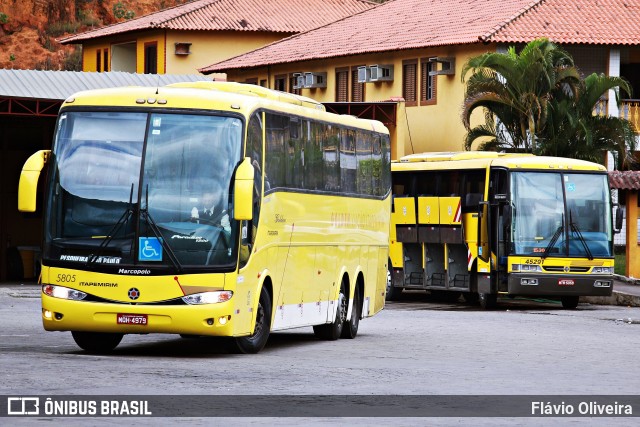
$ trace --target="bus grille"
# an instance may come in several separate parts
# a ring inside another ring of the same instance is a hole
[[[580,267],[572,266],[574,267],[554,266],[543,266],[543,269],[548,272],[555,272],[578,273],[585,273],[589,271],[591,267]]]

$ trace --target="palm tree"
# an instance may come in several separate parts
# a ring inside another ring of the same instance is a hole
[[[613,89],[616,96],[615,102],[619,103],[619,88],[630,94],[632,89],[627,81],[619,77],[613,77],[594,73],[581,80],[575,97],[566,96],[552,100],[546,128],[541,138],[541,143],[537,153],[556,156],[577,158],[602,163],[604,159],[604,153],[608,151],[613,153],[617,168],[621,170],[627,169],[633,161],[630,152],[634,150],[636,145],[635,132],[632,125],[628,120],[594,113],[597,104],[602,100],[609,90]]]
[[[468,71],[473,71],[467,83],[462,116],[463,122],[468,131],[466,146],[468,150],[478,137],[489,137],[482,146],[497,149],[536,151],[536,139],[546,125],[549,103],[557,92],[574,94],[579,80],[579,74],[570,55],[545,38],[540,38],[529,43],[517,54],[515,47],[510,47],[506,53],[489,52],[469,60],[462,70],[463,82]],[[470,117],[474,110],[480,107],[488,109],[495,118],[474,129],[470,129]]]

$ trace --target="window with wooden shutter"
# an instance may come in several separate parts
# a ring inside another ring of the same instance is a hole
[[[403,61],[403,97],[405,100],[405,106],[417,106],[417,60],[415,59],[413,60],[407,60]]]
[[[109,71],[109,53],[108,49],[104,49],[103,54],[104,52],[103,59],[103,70],[106,71],[104,72]]]
[[[437,99],[436,96],[436,84],[437,80],[435,75],[430,76],[429,73],[436,70],[436,62],[429,62],[429,58],[422,58],[421,61],[420,98],[420,105],[431,105],[436,104]]]
[[[274,78],[274,89],[279,91],[286,92],[286,75],[276,75]]]
[[[348,102],[349,76],[349,68],[341,68],[336,70],[336,85],[335,102]]]
[[[355,67],[351,67],[351,102],[364,102],[365,98],[365,83],[358,83],[358,66],[353,66]]]

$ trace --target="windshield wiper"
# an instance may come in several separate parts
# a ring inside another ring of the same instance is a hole
[[[97,250],[96,254],[91,254],[88,258],[86,264],[88,266],[94,264],[99,259],[103,252],[106,247],[108,246],[122,226],[127,224],[130,218],[134,214],[132,196],[133,198],[134,183],[132,183],[131,186],[129,202],[127,208],[118,220],[114,225],[107,235],[101,242]]]
[[[572,212],[573,211],[569,210],[570,220],[570,228],[573,233],[577,235],[578,239],[582,244],[585,250],[587,256],[589,260],[593,260],[593,256],[581,232],[577,226],[572,220]]]
[[[170,246],[164,239],[160,230],[156,223],[153,219],[148,210],[148,184],[145,190],[145,208],[140,210],[140,218],[144,217],[147,228],[151,230],[156,238],[161,242],[162,246],[166,251],[168,255],[169,259],[174,266],[177,272],[181,274],[183,273],[183,268],[180,262]]]
[[[562,234],[564,230],[564,217],[562,217],[562,221],[561,225],[557,228],[549,243],[545,249],[541,257],[544,260],[549,254],[555,245],[558,239]]]

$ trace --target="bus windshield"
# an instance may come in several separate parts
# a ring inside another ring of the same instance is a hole
[[[54,149],[54,165],[51,178],[44,257],[50,260],[94,263],[181,267],[194,266],[228,267],[233,264],[238,223],[230,219],[229,190],[234,168],[241,158],[242,120],[232,116],[133,112],[104,112],[71,111],[60,114]]]
[[[516,255],[593,257],[594,256],[612,256],[611,206],[609,201],[606,174],[570,173],[522,172],[513,172],[511,176],[512,223],[511,232],[512,254]]]

